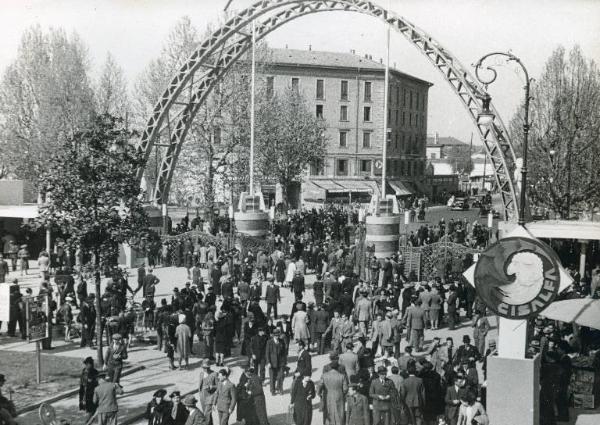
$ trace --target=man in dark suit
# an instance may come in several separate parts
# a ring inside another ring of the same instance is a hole
[[[378,378],[373,380],[370,386],[369,395],[372,399],[373,411],[373,425],[390,425],[391,421],[391,401],[393,392],[395,389],[393,382],[387,378],[386,379],[387,370],[385,366],[379,366],[377,370]]]
[[[208,423],[208,421],[204,414],[196,407],[197,401],[195,397],[191,394],[186,396],[183,400],[183,404],[189,412],[185,425],[204,425]],[[207,411],[207,416],[210,417],[211,413]]]
[[[145,299],[150,294],[153,298],[154,296],[154,292],[153,287],[159,283],[161,281],[154,275],[153,274],[153,270],[149,269],[147,274],[144,276],[143,281],[143,295]]]
[[[406,311],[403,319],[405,322],[410,334],[410,343],[418,352],[422,351],[424,337],[425,321],[425,312],[420,306],[421,302],[419,299],[413,300],[412,304]]]
[[[266,347],[268,339],[264,327],[258,327],[258,334],[252,337],[251,341],[252,363],[255,368],[257,374],[260,378],[261,382],[264,381],[265,377],[266,351]]]
[[[455,358],[455,364],[461,364],[475,361],[480,359],[480,354],[475,346],[471,345],[471,341],[469,335],[463,335],[463,345],[459,347],[456,353]]]
[[[320,303],[317,307],[317,310],[314,315],[315,322],[314,325],[314,338],[317,342],[317,349],[319,355],[324,354],[324,345],[323,336],[329,325],[329,314],[326,310],[325,311]]]
[[[267,312],[267,316],[270,317],[271,311],[272,309],[274,314],[274,318],[277,319],[278,315],[277,314],[277,304],[281,301],[279,287],[275,284],[274,280],[271,276],[269,279],[269,285],[267,286],[266,293]]]
[[[425,403],[425,390],[422,379],[416,376],[416,366],[414,363],[410,363],[407,368],[409,376],[406,378],[402,384],[403,392],[405,395],[405,402],[410,411],[413,422],[414,425],[423,425],[423,410]]]
[[[219,416],[219,425],[228,425],[230,416],[234,411],[237,399],[235,386],[228,378],[230,372],[226,369],[221,369],[218,373],[219,382],[217,386],[216,397],[216,406]]]
[[[447,387],[444,400],[445,402],[445,414],[449,421],[449,425],[457,425],[460,407],[460,398],[465,390],[466,378],[462,373],[456,375],[453,384]]]
[[[298,356],[296,372],[297,372],[297,376],[303,377],[304,376],[312,376],[312,363],[311,356],[307,349],[306,350],[306,345],[304,341],[300,340],[298,343],[298,350],[299,348]]]
[[[292,280],[292,287],[295,297],[296,300],[300,300],[303,298],[303,294],[305,290],[305,279],[300,270],[296,270],[294,278]]]
[[[286,366],[287,360],[285,343],[280,338],[280,331],[277,327],[272,334],[272,338],[267,343],[265,353],[266,362],[269,367],[271,395],[275,395],[276,391],[283,394],[283,387],[284,369]]]

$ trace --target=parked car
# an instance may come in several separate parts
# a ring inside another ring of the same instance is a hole
[[[451,210],[468,210],[469,208],[468,198],[455,198],[453,205],[451,206]]]

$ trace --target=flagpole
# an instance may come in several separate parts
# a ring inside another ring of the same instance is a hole
[[[382,187],[381,191],[383,200],[386,196],[387,161],[388,122],[388,109],[389,87],[389,72],[390,50],[390,27],[389,23],[386,23],[386,64],[384,82],[384,101],[383,134],[382,159]]]
[[[251,77],[250,122],[250,161],[249,165],[250,181],[250,186],[249,190],[250,196],[254,196],[254,140],[255,136],[254,132],[255,122],[255,51],[255,22],[253,19],[252,24],[252,33],[251,68]]]

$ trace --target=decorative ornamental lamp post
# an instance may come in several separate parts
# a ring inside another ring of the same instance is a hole
[[[526,221],[525,216],[527,197],[526,198],[527,178],[527,172],[528,138],[530,126],[529,117],[529,107],[531,98],[530,93],[530,85],[531,81],[527,69],[519,58],[510,52],[492,52],[481,57],[475,65],[475,74],[478,80],[487,87],[497,79],[497,73],[493,66],[485,66],[485,69],[491,73],[491,77],[486,79],[480,75],[480,71],[484,67],[483,62],[492,57],[497,56],[501,56],[506,57],[508,62],[516,62],[524,72],[526,81],[524,87],[525,95],[523,132],[522,160],[519,211],[518,224],[523,226]],[[486,92],[482,99],[482,110],[479,114],[478,119],[478,123],[492,127],[495,117],[494,113],[490,109],[491,96]]]

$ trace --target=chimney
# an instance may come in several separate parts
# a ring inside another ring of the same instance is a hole
[[[356,53],[355,49],[352,49],[350,50],[351,54],[356,54]]]
[[[369,59],[369,55],[367,54],[364,55],[365,59]]]
[[[369,55],[369,59],[372,60],[372,55]]]
[[[434,140],[434,144],[438,145],[439,143],[439,136],[438,132],[435,132]]]
[[[381,65],[382,63],[383,65],[383,59],[381,58],[379,60]]]
[[[285,49],[288,49],[288,44],[286,44],[285,47]]]
[[[395,61],[393,64],[393,68],[397,68],[396,63]]]
[[[308,51],[311,51],[312,49],[312,45],[309,44],[308,49]]]

